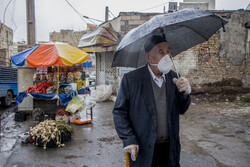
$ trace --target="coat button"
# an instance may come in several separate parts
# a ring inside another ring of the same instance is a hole
[[[151,145],[148,145],[148,148],[151,149]]]

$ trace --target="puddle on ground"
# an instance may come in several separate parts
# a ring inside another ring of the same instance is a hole
[[[194,140],[183,140],[185,141],[182,145],[182,151],[186,151],[192,154],[197,155],[203,154],[205,153],[204,150],[199,147],[198,146]]]
[[[211,142],[207,141],[197,141],[197,143],[195,143],[199,146],[197,147],[204,148],[206,149],[207,148],[214,148],[218,147],[218,144],[216,143]]]
[[[82,138],[72,137],[73,140],[78,141],[84,141],[84,139]]]
[[[14,146],[17,140],[18,139],[12,138],[2,138],[1,140],[1,144],[0,148],[1,152],[3,152],[11,150]]]
[[[244,134],[246,132],[242,130],[239,130],[234,133],[239,134]]]
[[[92,140],[84,139],[83,138],[84,142],[93,143],[93,141]]]
[[[205,151],[205,147],[211,147],[213,148],[218,147],[218,149],[220,149],[219,145],[217,143],[213,143],[209,141],[201,140],[196,141],[192,140],[183,139],[183,141],[185,141],[182,145],[182,151],[185,151],[192,154],[199,156],[203,156],[207,157],[208,156],[212,158],[215,162],[216,163],[216,167],[227,167],[227,166],[223,164],[218,160],[211,155],[210,155]]]
[[[103,124],[100,126],[105,126],[114,127],[114,124],[112,122],[108,122],[108,123]]]
[[[248,120],[250,120],[250,116],[243,116],[243,119]]]
[[[225,134],[227,135],[223,135],[226,137],[235,137],[235,135]]]
[[[243,143],[249,147],[250,150],[250,141],[243,141]]]
[[[222,130],[226,128],[226,126],[212,125],[207,128],[210,132],[215,133],[221,133],[220,130]]]
[[[115,138],[117,137],[111,137],[109,138],[101,138],[97,139],[98,141],[107,142],[111,142],[117,139]]]
[[[85,156],[79,156],[73,155],[69,155],[64,157],[66,159],[70,159],[81,158]]]

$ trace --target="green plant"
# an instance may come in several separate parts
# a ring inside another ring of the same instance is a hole
[[[247,96],[241,100],[244,102],[250,102],[250,95]]]

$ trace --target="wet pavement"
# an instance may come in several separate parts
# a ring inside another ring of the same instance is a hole
[[[35,126],[35,122],[31,120],[20,123],[13,121],[14,112],[8,112],[7,117],[3,115],[2,126],[1,152],[0,159],[0,166],[13,167],[33,167],[48,166],[53,167],[84,166],[89,167],[112,166],[122,166],[125,162],[122,150],[122,145],[120,140],[117,136],[113,125],[112,114],[113,102],[98,103],[94,108],[94,121],[92,124],[82,125],[78,125],[70,124],[73,126],[74,130],[71,141],[66,143],[66,147],[56,148],[48,148],[45,150],[39,147],[36,147],[32,144],[25,145],[21,144],[21,139],[19,135],[27,131],[31,125]],[[13,133],[8,131],[8,129],[17,129]],[[6,143],[10,142],[10,146],[6,148]],[[12,134],[17,137],[10,136],[9,138],[7,134]]]
[[[192,103],[194,104],[186,114],[181,117],[181,132],[182,154],[182,160],[183,166],[196,167],[201,166],[210,167],[249,167],[250,161],[250,113],[250,105],[237,101],[232,102],[210,102]]]
[[[56,148],[48,148],[45,150],[32,144],[22,145],[21,141],[23,134],[28,131],[29,127],[37,124],[30,119],[24,122],[14,122],[14,116],[15,106],[6,110],[0,109],[1,114],[1,138],[0,142],[1,146],[0,163],[0,167],[41,167],[45,166],[56,167],[72,166],[91,167],[120,167],[125,166],[125,157],[122,148],[122,142],[117,136],[114,127],[112,116],[112,109],[115,102],[103,102],[96,105],[93,110],[94,114],[94,120],[92,124],[82,125],[76,125],[72,124],[74,131],[71,141],[66,143],[66,147]],[[219,101],[210,101],[193,97],[192,104],[189,110],[185,115],[181,116],[181,141],[182,145],[181,162],[181,167],[248,167],[250,163],[250,105],[236,100],[234,101],[223,100]]]

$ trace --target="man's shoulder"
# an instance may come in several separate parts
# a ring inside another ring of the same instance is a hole
[[[131,79],[135,78],[138,78],[144,74],[145,74],[145,71],[147,66],[143,66],[141,67],[136,69],[132,71],[125,74],[127,78],[133,78]]]

